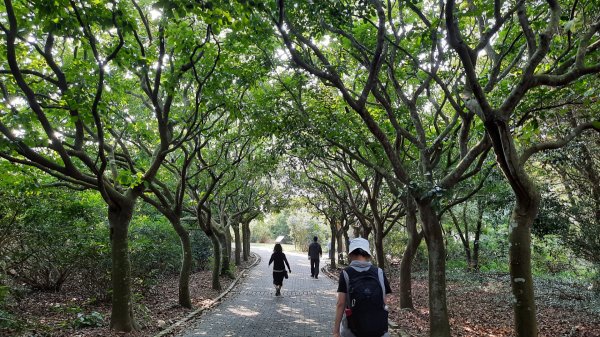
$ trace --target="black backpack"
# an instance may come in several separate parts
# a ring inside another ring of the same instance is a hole
[[[381,337],[388,329],[388,312],[385,307],[384,296],[385,298],[385,287],[383,277],[383,271],[375,266],[371,266],[367,271],[360,272],[351,267],[346,268],[343,272],[347,287],[346,306],[350,311],[346,310],[346,318],[348,322],[348,326],[354,335],[358,337]]]

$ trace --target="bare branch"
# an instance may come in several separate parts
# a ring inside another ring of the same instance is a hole
[[[551,141],[542,142],[534,145],[524,150],[524,151],[519,158],[519,162],[522,166],[533,154],[540,152],[548,150],[557,149],[562,147],[566,145],[572,140],[578,136],[586,130],[593,129],[600,133],[600,119],[599,121],[584,123],[577,126],[567,135],[559,139]]]

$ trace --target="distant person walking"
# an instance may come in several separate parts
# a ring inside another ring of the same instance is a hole
[[[288,261],[283,251],[281,244],[277,243],[274,247],[274,249],[268,264],[269,267],[273,262],[273,283],[275,286],[276,291],[275,296],[281,296],[281,290],[284,278],[288,278],[288,273],[285,268],[286,264],[290,274],[291,270]]]
[[[313,242],[309,245],[308,252],[308,256],[310,260],[311,266],[311,277],[318,279],[319,269],[320,258],[322,255],[322,250],[321,246],[318,242],[318,237],[314,235]]]
[[[355,238],[349,242],[349,255],[350,265],[342,271],[339,278],[337,303],[333,331],[333,337],[389,337],[388,328],[388,309],[386,304],[389,300],[388,295],[392,291],[383,270],[372,265],[370,261],[371,257],[368,240],[361,238]]]

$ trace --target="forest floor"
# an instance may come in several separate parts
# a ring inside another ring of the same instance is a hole
[[[448,271],[447,276],[447,297],[452,337],[505,337],[514,336],[513,327],[512,296],[510,286],[510,278],[508,274],[490,273],[480,273],[476,274],[459,271]],[[535,288],[539,337],[600,337],[600,295],[588,289],[585,285],[552,278],[545,279],[535,278]],[[398,296],[394,297],[390,319],[398,325],[402,337],[427,337],[429,331],[427,274],[422,272],[413,274],[413,295],[414,311],[399,310]],[[399,289],[399,276],[395,269],[389,276],[392,289]]]
[[[152,336],[190,314],[191,310],[180,307],[177,302],[178,296],[178,275],[173,275],[164,278],[142,293],[136,293],[134,308],[137,322],[142,326],[141,330],[130,333],[116,333],[109,329],[110,313],[111,304],[110,300],[102,302],[90,301],[89,294],[82,293],[77,288],[76,282],[65,284],[60,292],[35,292],[28,295],[9,309],[15,316],[24,321],[21,326],[25,330],[18,333],[14,331],[0,330],[0,336],[71,337],[105,337],[110,336],[131,337]],[[190,286],[193,308],[199,308],[205,306],[221,293],[211,289],[211,270],[194,272],[190,279]],[[221,285],[223,290],[227,289],[234,279],[229,277],[221,277]],[[96,323],[97,327],[77,328],[73,327],[82,322]],[[235,275],[237,277],[242,270],[255,261],[252,257],[249,262],[244,262]],[[98,316],[100,321],[95,321]]]
[[[129,337],[152,336],[188,315],[191,311],[177,306],[177,274],[163,280],[136,297],[135,309],[137,321],[143,326],[142,330],[127,334],[112,332],[108,327],[110,316],[110,302],[93,302],[77,289],[77,284],[66,284],[62,291],[56,293],[40,292],[30,293],[9,310],[25,322],[26,331],[17,335],[14,331],[0,330],[0,336],[60,336],[87,337],[116,336]],[[450,270],[447,274],[447,299],[452,335],[456,337],[514,337],[509,275],[497,273],[481,273],[475,274]],[[539,337],[600,337],[600,296],[579,283],[551,278],[544,279],[536,278],[535,287],[538,312]],[[413,300],[416,310],[399,310],[398,297],[390,304],[391,312],[390,319],[397,324],[402,337],[428,337],[427,274],[422,272],[413,273]],[[211,289],[211,271],[201,271],[193,274],[190,281],[193,306],[197,308],[209,303],[221,293]],[[99,327],[80,329],[72,328],[78,320],[91,320],[93,311],[99,313]],[[398,291],[399,278],[394,267],[388,275],[392,289]],[[226,290],[234,279],[221,277],[222,288]],[[241,267],[246,268],[251,261]]]

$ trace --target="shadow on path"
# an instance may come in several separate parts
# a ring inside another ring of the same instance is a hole
[[[310,264],[306,255],[285,252],[291,267],[292,272],[288,279],[284,280],[282,296],[275,297],[272,282],[272,269],[267,267],[272,250],[266,248],[252,247],[253,251],[261,256],[262,261],[250,271],[248,276],[227,297],[220,305],[205,313],[196,320],[188,323],[188,327],[177,336],[184,337],[200,336],[219,337],[223,336],[260,337],[266,336],[305,337],[331,336],[332,323],[334,315],[337,285],[325,276],[316,280],[310,277]]]

